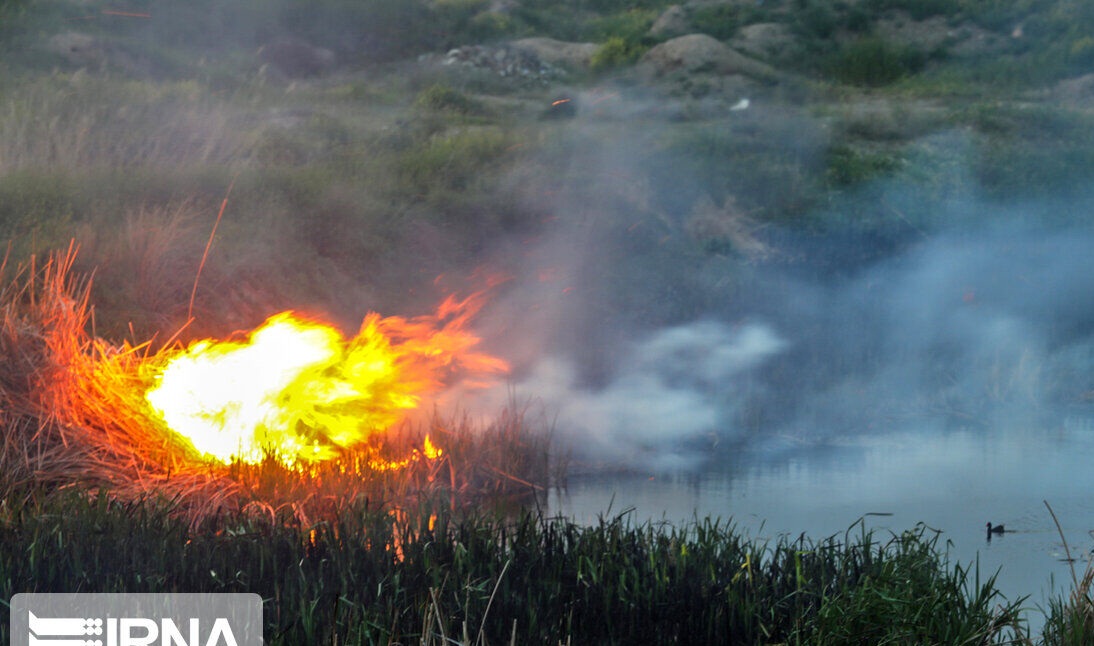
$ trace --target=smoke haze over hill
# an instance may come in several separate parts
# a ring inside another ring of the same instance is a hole
[[[1088,296],[1094,286],[1094,229],[1082,222],[1088,202],[1036,200],[1004,204],[963,194],[940,200],[915,183],[915,167],[894,179],[860,189],[874,194],[879,208],[897,208],[910,215],[906,228],[883,237],[851,225],[803,237],[772,226],[755,232],[767,255],[750,258],[731,246],[727,253],[697,253],[685,223],[695,212],[672,207],[687,200],[655,186],[644,196],[639,178],[657,163],[657,156],[630,149],[646,134],[621,143],[601,139],[607,132],[587,125],[591,150],[574,153],[590,171],[582,177],[609,178],[594,189],[565,184],[555,193],[553,233],[510,248],[508,263],[521,268],[487,315],[483,330],[516,362],[513,384],[519,396],[535,399],[555,421],[557,433],[580,457],[646,468],[696,466],[727,446],[763,450],[789,442],[806,445],[913,427],[990,426],[999,420],[1054,415],[1065,407],[1081,406],[1094,390],[1094,306]],[[847,205],[862,197],[848,194]]]

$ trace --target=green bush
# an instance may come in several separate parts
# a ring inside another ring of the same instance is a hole
[[[840,23],[840,16],[830,3],[816,0],[799,0],[800,9],[793,14],[794,21],[793,25],[798,33],[808,38],[827,39],[833,36]]]
[[[636,45],[643,42],[651,26],[658,16],[658,12],[654,11],[638,9],[633,9],[619,13],[611,14],[588,20],[583,27],[579,40],[598,42],[603,41],[608,38],[618,37]]]
[[[524,2],[510,12],[514,20],[522,25],[527,32],[567,41],[600,42],[615,36],[623,38],[629,42],[639,43],[644,40],[649,29],[660,14],[660,8],[669,3],[627,3],[618,10],[594,14],[580,2]]]
[[[828,152],[828,162],[825,175],[829,185],[837,187],[849,186],[891,174],[900,169],[903,165],[902,160],[897,156],[880,152],[870,152],[859,150],[850,146],[841,144],[832,147]]]
[[[602,71],[614,69],[633,63],[646,51],[646,47],[631,43],[620,37],[611,37],[594,53],[590,61],[590,67],[595,71]]]
[[[420,92],[415,102],[419,106],[431,110],[462,115],[482,114],[485,110],[484,104],[455,89],[443,84],[435,84]]]
[[[743,8],[735,4],[726,4],[701,7],[697,7],[691,14],[691,22],[697,32],[704,33],[720,40],[726,40],[734,36],[743,23],[742,16]]]
[[[875,36],[870,36],[859,39],[841,47],[828,61],[823,67],[826,72],[839,81],[854,85],[875,87],[886,85],[922,70],[927,60],[926,53],[908,46],[897,45]]]
[[[513,142],[506,133],[493,129],[475,129],[434,136],[401,155],[396,163],[397,174],[403,182],[399,190],[406,198],[419,199],[447,195],[449,191],[474,191],[493,179],[501,161]]]

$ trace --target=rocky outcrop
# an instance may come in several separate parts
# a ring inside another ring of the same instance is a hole
[[[649,35],[655,38],[670,38],[685,35],[693,30],[688,11],[680,5],[672,5],[660,15],[650,28]]]
[[[450,50],[441,60],[442,65],[463,65],[491,71],[503,77],[533,80],[548,80],[562,75],[559,69],[543,61],[533,53],[525,49],[509,46],[494,47],[481,45],[469,45]]]
[[[569,42],[541,37],[516,40],[509,44],[515,49],[529,53],[548,65],[572,69],[588,68],[592,57],[600,47],[594,43]]]
[[[765,60],[778,60],[794,52],[796,43],[795,37],[787,25],[780,23],[756,23],[741,28],[729,43],[733,48],[749,56]]]
[[[772,67],[742,54],[710,36],[703,34],[690,34],[667,41],[650,49],[643,57],[638,65],[657,77],[676,72],[687,74],[706,73],[717,75],[742,75],[753,79],[767,81],[776,80],[780,74]]]

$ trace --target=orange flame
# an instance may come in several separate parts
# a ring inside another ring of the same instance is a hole
[[[170,354],[152,369],[151,384],[144,397],[167,427],[189,440],[198,453],[226,463],[236,460],[255,464],[270,454],[286,465],[329,459],[400,422],[429,395],[465,375],[496,375],[509,369],[502,359],[474,350],[480,339],[466,329],[467,324],[483,303],[481,293],[462,300],[447,298],[435,314],[407,319],[368,313],[356,337],[347,340],[335,328],[320,322],[306,320],[289,311],[274,315],[242,341],[201,340]],[[441,451],[428,440],[408,461],[439,458]],[[402,463],[397,460],[384,469],[396,468]]]

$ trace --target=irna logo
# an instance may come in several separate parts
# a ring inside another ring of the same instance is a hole
[[[19,594],[11,599],[11,644],[33,646],[260,646],[262,642],[262,622],[261,599],[255,594]]]

